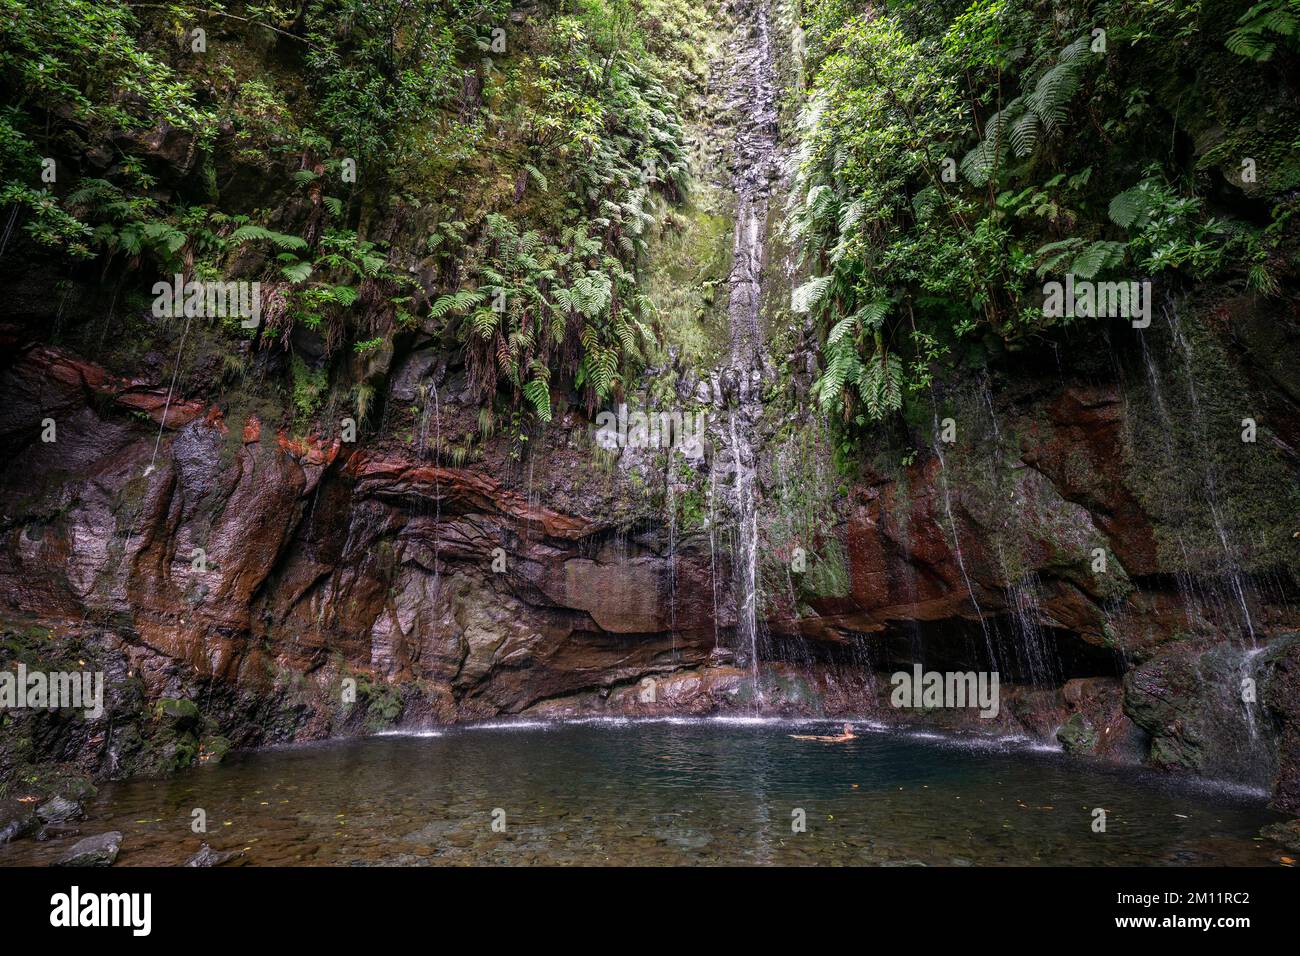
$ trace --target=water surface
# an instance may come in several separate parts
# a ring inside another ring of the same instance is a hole
[[[195,768],[171,778],[107,784],[89,804],[83,835],[117,829],[125,834],[119,865],[180,864],[205,840],[218,849],[244,849],[246,862],[263,865],[638,864],[719,864],[998,865],[1273,864],[1278,847],[1254,839],[1261,826],[1281,818],[1265,809],[1263,795],[1206,784],[1191,784],[1152,772],[1087,765],[1021,742],[951,739],[876,729],[842,745],[792,740],[788,733],[816,733],[832,726],[819,722],[679,720],[490,724],[418,736],[382,736],[235,754],[220,765]],[[23,841],[0,848],[0,864],[50,862],[72,841]],[[194,808],[207,811],[207,836],[190,831]],[[1106,833],[1093,832],[1093,809],[1106,809]],[[794,813],[806,816],[806,832],[792,833]],[[492,830],[496,809],[504,810],[505,832]]]

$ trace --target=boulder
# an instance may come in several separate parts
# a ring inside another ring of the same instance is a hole
[[[47,824],[62,824],[81,819],[84,815],[83,807],[75,801],[59,796],[55,797],[38,807],[36,813],[40,820]]]
[[[121,832],[112,831],[106,833],[84,838],[78,842],[63,856],[56,862],[56,866],[78,867],[111,866],[117,858],[123,836]]]
[[[34,835],[40,828],[40,820],[33,811],[23,808],[7,814],[0,811],[0,846],[15,840]]]

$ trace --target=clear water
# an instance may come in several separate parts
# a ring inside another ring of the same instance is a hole
[[[1253,839],[1261,826],[1280,818],[1264,809],[1263,796],[1138,771],[1089,766],[1019,743],[931,738],[892,731],[862,731],[857,741],[835,744],[793,740],[788,733],[817,733],[829,727],[822,722],[684,720],[498,724],[446,730],[435,736],[382,736],[246,753],[163,780],[140,780],[105,786],[91,803],[83,835],[117,829],[125,834],[119,865],[178,864],[206,841],[218,849],[244,849],[246,863],[269,865],[627,864],[927,864],[931,865],[1074,864],[1094,865],[1188,864],[1268,865],[1278,858],[1275,845]],[[46,863],[63,853],[70,840],[0,846],[0,864]],[[206,809],[209,831],[204,837],[190,831],[193,808]],[[1094,807],[1107,809],[1107,832],[1092,832]],[[807,832],[792,833],[792,811],[806,813]],[[505,832],[492,831],[495,808],[505,810]]]

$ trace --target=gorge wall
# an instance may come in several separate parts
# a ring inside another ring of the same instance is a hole
[[[4,718],[4,773],[101,778],[170,771],[236,748],[492,717],[757,713],[864,717],[1057,740],[1077,756],[1149,764],[1268,789],[1279,808],[1300,810],[1300,610],[1297,601],[1300,343],[1297,303],[1217,287],[1167,300],[1147,331],[1114,323],[1105,349],[1041,344],[934,388],[934,423],[952,419],[951,443],[927,422],[908,424],[925,439],[919,454],[885,455],[846,475],[807,395],[817,366],[811,325],[763,329],[789,294],[793,267],[779,229],[760,229],[755,203],[777,207],[798,135],[765,88],[797,83],[798,55],[787,15],[764,4],[753,0],[731,6],[727,27],[713,36],[707,83],[690,121],[700,206],[676,234],[704,237],[696,286],[730,290],[720,331],[732,354],[709,366],[675,355],[627,384],[631,408],[677,407],[706,416],[704,455],[697,460],[657,448],[599,448],[580,393],[558,396],[550,424],[489,433],[462,455],[482,426],[472,367],[427,329],[406,332],[381,354],[351,358],[352,371],[374,391],[373,427],[345,442],[333,407],[304,429],[230,380],[202,328],[163,338],[187,359],[175,390],[172,351],[159,348],[121,361],[112,340],[154,320],[117,304],[114,290],[81,277],[55,297],[53,270],[17,254],[0,261],[8,308],[0,334],[0,602],[5,657],[34,667],[104,670],[109,684],[103,717],[51,712]],[[892,708],[888,673],[911,668],[999,670],[1005,683],[998,719]],[[160,134],[150,158],[179,177],[187,149]],[[397,238],[419,230],[418,212],[405,208],[375,227]],[[722,219],[721,242],[736,251],[706,269],[709,217]],[[289,360],[248,346],[248,381]],[[438,274],[436,257],[411,254],[403,266],[420,278]],[[765,344],[734,338],[737,311]],[[1258,441],[1242,442],[1242,419],[1260,422]],[[299,331],[293,347],[307,353],[324,345]],[[312,212],[286,203],[286,220]]]

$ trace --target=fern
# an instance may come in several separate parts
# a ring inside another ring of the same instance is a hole
[[[299,261],[283,266],[280,271],[282,275],[292,284],[297,285],[301,284],[309,278],[313,271],[313,267],[311,263],[303,261]]]
[[[268,241],[278,248],[293,251],[299,251],[307,248],[307,242],[299,237],[281,233],[257,225],[249,224],[236,229],[229,237],[229,242],[237,244],[254,241]]]
[[[543,192],[549,191],[549,183],[546,177],[534,165],[526,164],[524,168],[528,176],[535,181]]]
[[[1039,133],[1051,134],[1063,124],[1067,117],[1066,107],[1081,85],[1084,71],[1093,58],[1088,37],[1084,35],[1058,52],[1056,62],[1040,75],[1032,90],[1014,99],[986,121],[983,139],[963,157],[960,167],[963,174],[973,186],[983,187],[1010,149],[1018,159],[1030,156],[1044,139]]]
[[[813,277],[792,292],[791,305],[792,311],[799,314],[807,313],[817,306],[819,302],[823,299],[833,280],[832,276]]]
[[[1111,241],[1097,241],[1088,245],[1072,262],[1070,271],[1080,278],[1090,280],[1104,270],[1123,264],[1124,258],[1125,244]]]
[[[1232,53],[1260,62],[1271,59],[1280,41],[1293,48],[1297,37],[1300,33],[1300,0],[1265,0],[1252,7],[1238,19],[1237,24],[1225,40],[1225,44]]]
[[[1140,185],[1116,195],[1108,205],[1108,217],[1118,225],[1127,229],[1141,224],[1140,220],[1145,218],[1147,207],[1146,190]]]
[[[889,303],[885,301],[872,301],[865,305],[857,312],[856,317],[865,330],[874,330],[880,328],[888,312]]]
[[[539,419],[544,422],[550,422],[552,417],[550,395],[548,382],[543,377],[535,377],[525,384],[523,390],[525,396],[532,405]]]
[[[429,315],[431,319],[440,319],[450,313],[461,313],[482,303],[486,298],[486,293],[480,290],[459,290],[459,291],[441,296],[430,306]]]
[[[470,326],[476,336],[484,340],[490,339],[496,333],[499,323],[500,316],[493,309],[476,309],[471,317]]]
[[[851,315],[840,320],[832,329],[828,335],[826,342],[827,346],[832,347],[839,343],[845,336],[856,330],[858,319],[857,315]]]
[[[869,359],[862,367],[858,379],[859,393],[868,416],[875,420],[880,420],[902,407],[903,368],[899,359],[891,352],[880,352]]]
[[[329,300],[338,305],[345,307],[349,307],[354,304],[358,296],[358,290],[355,286],[337,285],[329,289],[325,294]]]
[[[1080,249],[1084,241],[1077,236],[1044,244],[1033,255],[1040,261],[1036,271],[1040,279],[1054,271],[1063,263],[1072,259]]]

